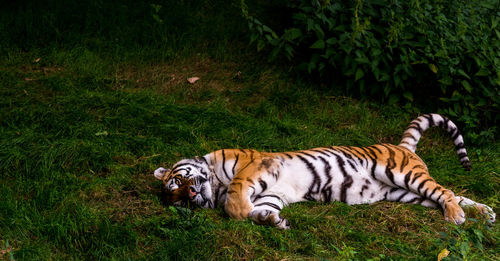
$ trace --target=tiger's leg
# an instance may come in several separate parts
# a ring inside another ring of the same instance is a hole
[[[396,202],[400,202],[414,204],[419,204],[423,206],[433,208],[437,208],[439,205],[434,201],[424,198],[421,196],[405,189],[397,188],[390,188],[385,195],[385,200]],[[496,219],[496,215],[492,208],[488,206],[474,201],[468,198],[461,196],[455,196],[455,199],[458,203],[460,207],[464,208],[474,208],[482,215],[488,218],[488,222],[494,223]]]
[[[441,186],[426,172],[421,172],[420,176],[416,175],[406,183],[400,185],[407,185],[410,191],[414,193],[419,195],[424,198],[436,202],[443,208],[445,220],[452,222],[459,225],[465,222],[465,214],[463,210],[459,205],[452,191]]]
[[[282,229],[289,229],[290,225],[289,221],[284,218],[279,214],[284,204],[282,199],[278,196],[271,194],[261,194],[255,198],[253,203],[254,207],[252,211],[249,213],[249,217],[257,224],[268,225],[276,227]]]
[[[418,156],[409,150],[394,145],[386,144],[376,145],[365,148],[369,151],[372,151],[378,160],[373,172],[377,180],[391,187],[405,189],[439,204],[444,211],[445,220],[452,222],[456,224],[461,224],[465,222],[465,213],[458,203],[453,192],[440,185],[430,176],[426,166]]]
[[[395,172],[391,173],[393,178],[390,182],[384,181],[389,187],[386,196],[389,201],[390,195],[399,198],[403,194],[396,194],[396,192],[403,193],[405,192],[400,192],[405,190],[417,195],[426,200],[420,204],[431,204],[430,201],[435,202],[441,206],[444,211],[445,220],[452,222],[456,224],[461,224],[465,222],[465,213],[458,203],[457,199],[452,191],[441,186],[429,175],[427,171],[419,170],[420,172],[412,174],[411,171],[406,174],[402,174]],[[404,197],[409,197],[410,193]]]
[[[276,162],[274,158],[268,157],[256,159],[242,170],[236,173],[228,187],[227,195],[224,207],[226,212],[231,218],[240,219],[248,218],[251,211],[253,210],[254,206],[251,199],[259,195],[269,187],[272,187],[276,182],[279,176],[279,163]]]
[[[426,207],[433,208],[437,208],[439,205],[434,201],[425,198],[420,195],[414,193],[405,189],[397,188],[387,188],[387,192],[386,190],[384,197],[384,200],[395,202],[399,202],[413,204],[419,204]]]
[[[456,199],[461,207],[465,209],[468,208],[475,208],[479,213],[487,218],[489,222],[494,223],[496,220],[496,214],[492,209],[492,208],[484,204],[479,203],[472,200],[468,198],[461,196],[457,196]]]

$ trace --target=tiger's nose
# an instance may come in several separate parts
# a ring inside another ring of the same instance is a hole
[[[193,199],[197,194],[197,192],[194,186],[190,186],[189,193],[190,200],[191,199]]]

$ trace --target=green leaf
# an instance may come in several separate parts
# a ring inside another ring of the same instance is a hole
[[[432,64],[428,64],[429,67],[431,71],[435,73],[436,75],[438,71],[438,70],[436,66],[437,65]]]
[[[413,97],[412,93],[408,92],[410,91],[405,91],[403,94],[403,98],[404,96],[407,100],[412,101],[413,101]]]
[[[489,70],[485,68],[481,68],[475,75],[476,76],[488,76],[490,74]]]
[[[284,39],[290,41],[291,41],[301,36],[302,34],[301,30],[297,28],[294,28],[286,30],[284,35],[283,36]]]
[[[359,67],[356,71],[355,76],[355,81],[357,81],[363,77],[364,75],[364,73],[362,69],[360,68]]]
[[[288,44],[285,44],[284,48],[286,53],[290,58],[293,57],[294,50],[293,47]]]
[[[325,43],[324,41],[320,39],[321,40],[318,40],[310,46],[310,48],[315,49],[323,49],[325,47]]]
[[[445,77],[439,80],[438,81],[443,84],[446,85],[451,85],[453,83],[453,79],[451,77],[447,76],[445,76]]]
[[[458,69],[457,72],[461,75],[470,80],[470,78],[462,69]]]
[[[389,98],[388,103],[390,105],[392,105],[398,102],[399,102],[399,97],[395,94],[391,94]]]
[[[328,39],[327,38],[326,43],[330,45],[334,44],[337,40],[336,37],[332,37]]]
[[[260,51],[265,47],[265,42],[263,40],[259,40],[257,44],[257,50]]]
[[[271,33],[274,32],[270,29],[272,28],[267,27],[269,26],[263,25],[263,31]]]
[[[464,80],[461,82],[463,87],[470,93],[472,92],[472,88],[468,81]]]

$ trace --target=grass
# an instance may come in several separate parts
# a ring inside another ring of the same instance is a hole
[[[439,210],[393,203],[379,203],[372,205],[349,206],[339,202],[330,204],[308,203],[295,204],[283,210],[283,214],[292,224],[292,230],[284,231],[228,219],[221,209],[179,209],[162,205],[159,198],[160,185],[151,174],[158,166],[169,166],[182,158],[201,155],[220,148],[251,148],[269,151],[283,151],[333,145],[368,145],[381,142],[398,143],[405,126],[416,116],[395,107],[358,101],[291,76],[284,68],[271,65],[247,48],[244,41],[223,30],[223,19],[217,16],[204,17],[202,11],[190,20],[214,21],[213,31],[222,30],[218,39],[203,35],[208,41],[196,44],[192,38],[200,28],[187,31],[183,39],[163,47],[132,47],[123,43],[111,48],[109,38],[86,38],[82,44],[63,43],[24,50],[7,46],[0,62],[0,252],[0,260],[63,259],[210,260],[307,260],[326,259],[331,260],[434,260],[444,247],[453,252],[449,255],[464,256],[471,260],[498,260],[500,231],[498,225],[488,228],[480,218],[469,220],[464,226],[456,227],[445,222]],[[499,141],[480,147],[466,143],[473,166],[472,172],[462,171],[449,137],[433,129],[420,141],[418,152],[438,182],[460,194],[489,205],[499,212]],[[202,80],[192,85],[185,80],[196,75]],[[240,24],[226,30],[236,30]]]

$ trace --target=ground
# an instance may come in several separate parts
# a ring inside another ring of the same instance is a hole
[[[284,231],[243,221],[230,220],[221,209],[179,209],[162,205],[159,197],[161,184],[151,175],[157,167],[171,165],[182,158],[201,155],[220,148],[251,148],[268,151],[284,151],[334,145],[369,145],[382,142],[397,144],[405,127],[419,113],[410,113],[395,107],[375,104],[341,96],[295,78],[287,71],[250,58],[244,64],[241,59],[219,59],[203,54],[188,55],[144,64],[135,60],[116,61],[92,50],[74,51],[57,50],[49,53],[17,52],[0,64],[0,91],[1,125],[0,167],[3,177],[0,181],[0,259],[93,259],[254,260],[288,260],[307,259],[362,260],[435,259],[444,248],[452,251],[450,255],[489,260],[498,260],[499,226],[488,227],[482,218],[473,213],[465,225],[458,227],[445,222],[440,210],[394,203],[352,206],[337,202],[332,204],[310,203],[294,204],[281,212],[292,224],[292,230]],[[498,212],[500,178],[497,171],[500,161],[497,141],[487,146],[466,145],[473,165],[471,173],[462,170],[450,139],[444,132],[433,130],[425,134],[417,150],[438,182],[458,193],[491,206]],[[193,76],[201,78],[192,85],[185,79]]]
[[[229,219],[222,209],[187,209],[164,206],[160,199],[160,183],[152,175],[157,167],[168,167],[179,160],[223,148],[250,148],[266,151],[285,151],[335,145],[363,146],[378,143],[398,143],[407,124],[420,114],[429,113],[421,105],[409,109],[352,96],[340,86],[297,74],[286,61],[268,63],[266,52],[258,54],[249,43],[247,25],[235,1],[160,1],[157,5],[144,1],[75,1],[62,5],[57,1],[22,1],[24,5],[10,4],[0,11],[0,131],[0,260],[126,260],[436,260],[439,254],[449,251],[448,260],[499,260],[499,225],[490,226],[472,211],[464,225],[456,226],[445,222],[440,210],[388,202],[366,205],[349,206],[339,202],[329,204],[311,203],[295,204],[282,210],[282,215],[290,221],[292,228],[286,231]],[[496,212],[500,213],[500,142],[495,139],[486,145],[472,143],[465,132],[465,142],[472,164],[472,172],[462,170],[450,138],[442,131],[435,129],[426,132],[416,151],[427,164],[431,174],[438,182],[459,194],[493,207]],[[260,10],[275,18],[274,1],[248,1],[249,10]],[[200,77],[195,84],[188,83],[187,77]]]

